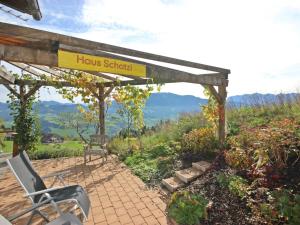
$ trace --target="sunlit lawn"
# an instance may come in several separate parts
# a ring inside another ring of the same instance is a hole
[[[41,143],[37,145],[37,149],[40,150],[48,150],[55,149],[59,148],[76,150],[80,150],[83,148],[83,144],[79,141],[64,141],[63,143],[59,144],[41,144]],[[13,142],[11,141],[4,141],[5,146],[4,149],[1,146],[0,149],[1,151],[9,153],[12,152],[13,144]]]

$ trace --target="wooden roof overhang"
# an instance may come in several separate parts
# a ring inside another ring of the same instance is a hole
[[[31,15],[35,20],[39,20],[42,18],[42,14],[39,5],[38,0],[0,0],[0,4],[2,4],[6,6],[14,9],[23,13],[25,13]]]

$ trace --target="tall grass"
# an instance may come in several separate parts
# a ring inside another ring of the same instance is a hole
[[[228,134],[233,135],[237,134],[240,130],[241,126],[253,127],[264,126],[268,124],[272,120],[278,120],[286,118],[291,118],[300,121],[300,94],[286,95],[276,95],[276,98],[271,101],[265,98],[253,97],[249,101],[242,105],[238,105],[230,104],[227,107],[227,116]]]

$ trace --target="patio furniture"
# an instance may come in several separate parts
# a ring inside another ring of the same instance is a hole
[[[49,198],[31,207],[13,215],[7,218],[4,218],[4,217],[0,215],[0,224],[3,225],[11,225],[11,222],[30,212],[32,212],[33,215],[35,213],[33,212],[38,212],[37,210],[38,208],[43,206],[46,204],[50,203],[53,199],[54,198]],[[45,225],[82,225],[81,221],[74,215],[70,213],[67,213],[63,214],[57,218],[50,222],[49,221],[47,218],[42,216],[42,218],[48,223]]]
[[[106,137],[102,135],[90,135],[90,142],[84,148],[84,164],[88,163],[87,162],[87,159],[88,157],[90,162],[91,160],[91,155],[100,155],[100,158],[98,159],[102,158],[102,163],[104,163],[104,161],[107,161],[107,157],[108,153],[106,146],[107,145],[106,141]]]
[[[74,185],[59,187],[47,188],[45,184],[42,179],[34,169],[30,161],[28,156],[24,150],[18,155],[10,159],[7,159],[7,163],[14,174],[18,181],[26,192],[26,197],[29,197],[31,199],[33,206],[40,203],[44,200],[52,198],[53,199],[49,202],[56,211],[61,215],[63,214],[58,205],[60,203],[67,202],[71,202],[81,209],[83,216],[87,219],[90,207],[90,201],[88,196],[85,191],[82,187],[78,185]],[[43,217],[47,217],[38,209],[33,212],[37,213]],[[34,214],[32,214],[29,221],[30,223]]]
[[[83,225],[79,219],[74,215],[70,213],[67,213],[60,216],[51,222],[47,221],[48,223],[45,225]],[[12,223],[11,222],[21,216],[29,212],[30,212],[31,208],[25,211],[28,211],[19,216],[14,218],[13,220],[11,219],[7,219],[0,215],[0,224],[3,225],[12,225]]]
[[[63,171],[61,172],[57,172],[51,173],[41,177],[41,179],[45,179],[54,178],[51,185],[48,187],[53,187],[56,182],[59,181],[61,185],[66,186],[66,185],[64,181],[64,176],[70,172],[68,171]],[[33,168],[33,166],[29,158],[28,154],[25,151],[21,154],[23,154],[24,158],[29,163],[32,168]]]
[[[11,225],[10,221],[11,222],[26,214],[30,212],[32,212],[32,215],[37,214],[38,214],[47,222],[49,222],[48,218],[47,218],[37,210],[36,209],[40,207],[46,205],[44,204],[50,203],[51,200],[52,202],[52,198],[49,198],[37,204],[36,204],[30,208],[24,210],[9,217],[7,219],[0,215],[0,224],[3,225]],[[30,221],[29,220],[27,224],[29,224]]]

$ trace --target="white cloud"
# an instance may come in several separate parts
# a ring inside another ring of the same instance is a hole
[[[51,23],[47,25],[35,23],[40,28],[92,40],[184,59],[230,69],[228,95],[259,92],[265,93],[292,92],[300,88],[300,65],[299,61],[300,43],[300,0],[266,0],[262,1],[254,0],[241,1],[237,0],[212,0],[208,1],[200,0],[100,0],[85,0],[83,6],[80,18],[73,18],[84,22],[89,28],[87,32],[79,33],[72,33],[52,27]],[[203,97],[200,85],[190,84],[169,84],[164,86],[162,90],[182,94],[191,94]],[[8,22],[7,16],[3,19]]]
[[[104,0],[98,1],[86,0],[83,9],[82,20],[91,25],[90,30],[81,36],[97,41],[120,45],[132,48],[218,66],[231,69],[229,89],[229,95],[256,92],[266,92],[295,91],[300,80],[293,74],[285,74],[284,69],[299,62],[300,38],[298,27],[291,21],[281,21],[280,16],[290,9],[300,11],[300,1],[240,1],[236,0],[222,1],[213,0],[209,1],[192,0],[182,1],[177,1],[173,4],[166,4],[162,1],[156,0],[149,1],[143,0]],[[156,38],[152,43],[128,42],[123,41],[124,37],[135,32],[144,32],[153,34]],[[178,93],[200,93],[197,85],[173,85],[167,85],[163,90],[172,90]],[[103,24],[117,24],[134,28],[130,30],[118,29],[109,29],[97,30]],[[269,77],[270,74],[276,76],[276,80]]]

